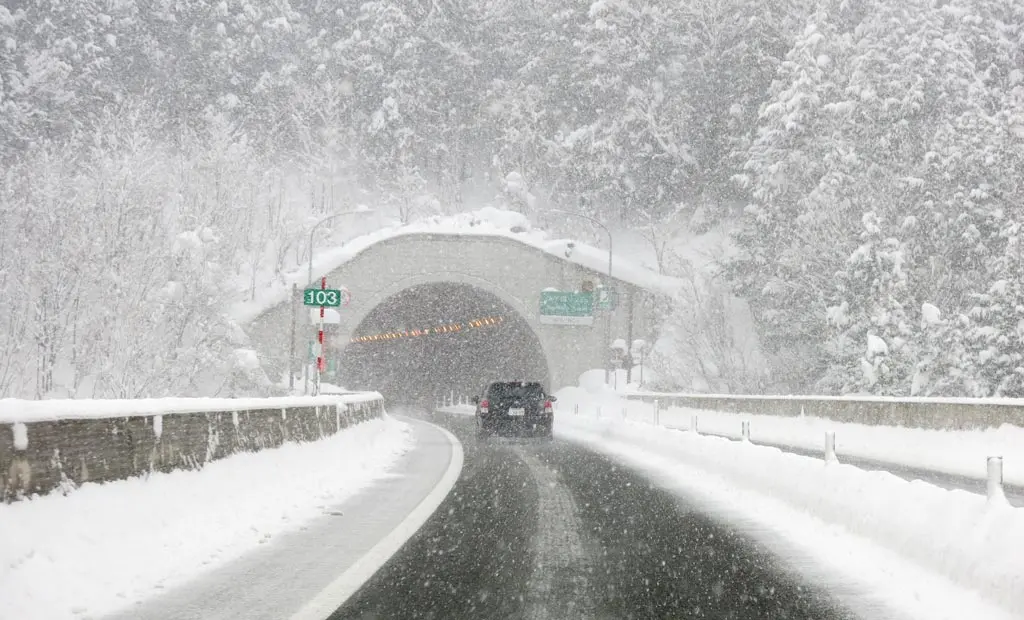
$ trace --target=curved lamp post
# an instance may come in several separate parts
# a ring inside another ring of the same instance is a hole
[[[329,215],[317,221],[311,229],[309,234],[308,253],[308,277],[307,282],[312,285],[313,253],[313,249],[314,235],[317,229],[324,224],[336,218],[347,215],[367,213],[373,213],[373,209],[358,209],[341,212]]]
[[[324,224],[341,216],[365,213],[373,213],[372,209],[363,208],[335,213],[322,218],[314,224],[309,233],[308,251],[308,286],[312,286],[313,278],[313,245],[315,232]],[[295,344],[296,307],[293,299],[292,322],[291,352],[289,364],[289,388],[293,387],[294,378]],[[308,381],[306,373],[308,369],[308,364],[303,362],[303,393],[305,394],[308,388]],[[293,287],[293,297],[296,297],[297,287]]]
[[[613,240],[611,232],[605,225],[595,218],[575,212],[553,209],[545,209],[541,212],[548,213],[557,213],[582,218],[587,220],[601,228],[606,234],[608,238],[608,274],[609,280],[612,276],[613,258],[612,248],[613,250]]]

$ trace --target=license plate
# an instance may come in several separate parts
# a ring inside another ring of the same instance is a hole
[[[518,417],[525,416],[525,408],[509,408],[509,415]]]

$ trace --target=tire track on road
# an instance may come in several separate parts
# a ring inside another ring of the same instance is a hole
[[[467,462],[461,479],[431,520],[357,594],[332,616],[332,620],[482,620],[492,618],[507,620],[589,619],[600,620],[651,620],[685,618],[824,620],[849,620],[853,617],[820,585],[806,582],[779,558],[734,527],[703,513],[688,501],[613,460],[564,441],[475,440],[472,419],[452,418],[443,421],[465,443]]]
[[[577,507],[571,493],[561,480],[560,473],[531,450],[518,445],[515,452],[527,466],[536,483],[538,492],[537,525],[533,540],[534,562],[526,597],[525,617],[529,620],[563,620],[593,618],[593,559],[588,547]]]

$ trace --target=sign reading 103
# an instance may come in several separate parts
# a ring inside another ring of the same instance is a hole
[[[345,303],[347,306],[348,296],[342,290],[336,289],[325,289],[309,288],[304,290],[304,294],[303,298],[305,306],[315,306],[338,307]]]

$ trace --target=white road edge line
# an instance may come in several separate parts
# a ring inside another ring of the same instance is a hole
[[[289,620],[325,620],[347,601],[358,590],[413,536],[434,513],[452,489],[459,477],[463,466],[464,454],[461,442],[447,430],[434,426],[446,436],[452,447],[451,458],[447,469],[436,486],[409,514],[399,525],[380,541],[292,616]]]

